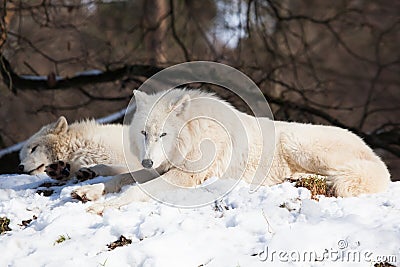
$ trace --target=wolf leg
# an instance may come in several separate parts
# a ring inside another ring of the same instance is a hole
[[[130,172],[127,166],[123,165],[113,165],[99,164],[89,167],[84,167],[79,169],[75,174],[78,180],[83,181],[90,179],[92,179],[97,176],[112,176]]]
[[[142,170],[132,173],[132,174],[136,181],[140,183],[140,186],[134,185],[129,188],[119,196],[110,200],[94,204],[88,208],[88,211],[97,214],[102,214],[105,209],[110,208],[119,208],[135,201],[146,201],[150,199],[149,193],[157,193],[160,197],[164,194],[167,196],[172,194],[179,193],[179,190],[184,190],[184,187],[191,187],[196,185],[196,180],[189,174],[176,169],[173,169],[158,177],[156,172],[151,170]],[[104,189],[105,192],[116,188],[115,185],[107,184],[106,182]],[[124,175],[128,175],[132,178],[131,174],[122,174]],[[195,178],[199,179],[201,178],[197,177]]]
[[[70,195],[74,198],[79,199],[85,202],[99,199],[103,195],[108,193],[112,193],[119,192],[121,188],[127,185],[133,184],[136,182],[145,183],[159,176],[157,172],[153,170],[142,169],[142,170],[137,171],[130,173],[119,174],[115,176],[110,180],[104,183],[83,186],[73,191]]]

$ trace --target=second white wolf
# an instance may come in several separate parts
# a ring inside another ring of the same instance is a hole
[[[92,120],[88,120],[74,123],[69,125],[65,117],[61,116],[56,122],[42,127],[38,132],[28,139],[20,152],[20,158],[21,162],[18,168],[19,172],[31,174],[47,173],[51,177],[58,180],[65,180],[69,179],[75,175],[82,180],[92,178],[97,175],[106,176],[128,171],[127,170],[124,149],[124,131],[126,132],[125,139],[129,127],[119,124],[99,124]],[[129,162],[133,169],[141,167],[136,157],[131,154],[128,149],[125,149],[128,162]],[[107,166],[112,165],[112,170]]]

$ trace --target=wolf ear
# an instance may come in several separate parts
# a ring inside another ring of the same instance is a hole
[[[145,97],[148,95],[146,93],[138,90],[133,90],[133,93],[135,97],[136,102],[137,101],[145,101]]]
[[[187,94],[184,95],[178,99],[171,102],[170,105],[170,109],[175,111],[177,116],[181,115],[182,114],[189,108],[190,102],[190,96]]]
[[[60,116],[56,123],[54,125],[53,129],[52,129],[54,134],[57,134],[66,133],[68,129],[68,123],[65,117],[64,116]]]
[[[146,98],[147,94],[141,91],[137,90],[133,90],[134,98],[135,96],[136,110],[140,104],[144,102],[146,102]]]

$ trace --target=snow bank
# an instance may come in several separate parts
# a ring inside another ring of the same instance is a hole
[[[43,182],[50,181],[46,176],[4,175],[0,177],[0,217],[7,216],[11,221],[10,226],[12,230],[0,236],[0,266],[195,266],[320,266],[373,266],[374,260],[387,260],[396,265],[400,265],[400,182],[392,183],[389,192],[355,198],[321,198],[319,202],[310,199],[309,191],[286,183],[271,187],[261,187],[257,192],[250,194],[248,185],[242,182],[218,204],[194,209],[180,209],[169,207],[154,201],[133,203],[118,210],[107,210],[102,217],[88,213],[84,210],[92,203],[81,203],[69,198],[70,191],[80,185],[56,187],[53,195],[49,197],[39,196],[34,189]],[[131,244],[109,251],[106,245],[118,239],[122,235],[132,240]],[[20,226],[22,220],[30,219],[37,216],[28,226]],[[63,242],[55,243],[61,234],[68,238]],[[94,183],[107,179],[100,176]],[[104,197],[110,200],[115,194]]]

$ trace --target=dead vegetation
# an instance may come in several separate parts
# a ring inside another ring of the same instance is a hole
[[[128,245],[132,243],[132,240],[130,239],[128,239],[122,235],[121,235],[118,240],[115,241],[107,245],[108,249],[110,250],[114,250],[115,248]]]
[[[378,262],[380,263],[376,263],[375,262],[374,267],[396,267],[396,266],[386,262]]]
[[[47,197],[51,196],[54,192],[54,190],[50,189],[38,189],[36,192],[37,194]]]
[[[0,234],[2,234],[7,231],[11,231],[12,230],[9,226],[10,222],[10,221],[11,220],[6,217],[0,217]]]
[[[60,187],[66,185],[66,183],[64,182],[44,182],[37,187],[37,189],[36,193],[43,196],[48,197],[54,194],[55,192],[55,188]]]
[[[26,227],[33,221],[37,219],[37,216],[35,215],[33,215],[32,219],[24,220],[22,220],[21,224],[17,224],[22,227]]]
[[[316,176],[311,176],[302,178],[296,181],[295,186],[296,187],[303,187],[308,189],[311,193],[311,198],[318,201],[318,195],[323,195],[329,197],[335,196],[333,188],[326,183],[326,179],[315,175]]]
[[[66,240],[70,240],[72,238],[67,234],[65,235],[60,235],[56,240],[53,245],[62,243],[66,241]]]

